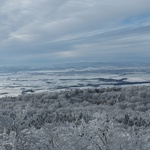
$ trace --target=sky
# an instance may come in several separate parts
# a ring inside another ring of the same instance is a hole
[[[150,0],[0,0],[0,65],[49,65],[54,63],[79,62],[93,61],[104,62],[118,61],[122,62],[137,61],[149,61],[150,55]]]

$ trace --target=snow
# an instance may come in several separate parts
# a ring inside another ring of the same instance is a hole
[[[28,92],[25,93],[30,93],[29,91],[32,90],[34,91],[34,93],[46,91],[65,90],[63,89],[75,88],[104,87],[111,87],[120,81],[114,81],[118,80],[124,79],[125,82],[149,82],[150,76],[150,74],[146,72],[147,68],[143,67],[144,68],[124,67],[124,68],[108,66],[108,67],[101,66],[103,67],[92,67],[74,68],[54,70],[47,69],[43,70],[31,71],[5,72],[1,72],[0,75],[0,97],[9,96],[15,96],[19,95],[24,91],[28,91]],[[140,83],[137,85],[150,85],[149,83]],[[110,79],[115,79],[112,81],[108,79]],[[143,69],[145,69],[145,72],[143,72]],[[105,80],[100,80],[102,79],[107,79]]]

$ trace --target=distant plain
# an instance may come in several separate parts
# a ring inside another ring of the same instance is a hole
[[[45,91],[50,91],[50,92],[70,89],[81,88],[95,88],[108,87],[119,86],[150,85],[150,68],[148,63],[145,64],[133,63],[132,64],[128,63],[124,64],[116,63],[76,63],[72,64],[67,64],[45,67],[20,67],[16,66],[10,67],[0,67],[0,97],[11,96],[17,96],[21,94],[35,93],[39,93]]]

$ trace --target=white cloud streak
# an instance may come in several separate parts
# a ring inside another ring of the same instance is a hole
[[[70,57],[74,58],[81,57],[88,60],[92,57],[105,53],[109,56],[111,54],[115,54],[119,51],[119,55],[130,52],[133,49],[137,49],[137,52],[141,51],[142,47],[146,52],[149,44],[150,30],[150,1],[148,0],[108,0],[26,0],[22,1],[18,0],[1,0],[0,4],[0,58],[9,55],[17,62],[17,57],[33,56],[38,61],[39,55],[43,54],[41,58],[43,61],[47,53],[53,55],[54,53],[58,55],[56,61]],[[10,59],[6,58],[6,63],[8,62],[12,63]]]

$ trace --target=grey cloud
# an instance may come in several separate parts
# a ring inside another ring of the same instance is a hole
[[[18,0],[4,0],[0,2],[0,51],[0,58],[3,56],[10,56],[9,62],[10,61],[21,61],[16,58],[20,57],[25,59],[30,58],[31,63],[33,58],[38,60],[41,55],[41,60],[48,59],[51,55],[56,58],[75,57],[81,57],[83,51],[85,58],[89,59],[89,58],[93,52],[93,55],[116,53],[122,51],[122,53],[132,50],[129,47],[140,49],[138,45],[143,46],[147,49],[150,32],[149,28],[150,22],[149,18],[150,14],[150,0],[112,0],[75,0],[26,0],[22,1]],[[128,23],[123,21],[129,19],[134,21]],[[147,13],[147,17],[137,17],[143,15]]]

